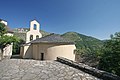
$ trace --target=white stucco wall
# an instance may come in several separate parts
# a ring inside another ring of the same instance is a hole
[[[58,56],[67,58],[73,60],[75,60],[75,56],[74,52],[75,48],[76,50],[75,45],[56,45],[56,46],[48,48],[47,51],[45,58],[46,59],[51,60],[55,60]]]
[[[23,58],[33,58],[32,51],[32,46],[26,45],[27,46],[22,46],[20,50],[20,56]]]
[[[9,45],[9,43],[3,50],[3,56],[11,56],[12,54],[12,50],[13,44]]]
[[[35,40],[37,35],[39,35],[39,39],[40,37],[41,39],[42,35],[39,31],[33,30],[32,31],[28,31],[26,37],[26,43],[30,42],[30,35],[33,35],[33,40]]]
[[[13,43],[9,44],[3,49],[3,56],[11,56],[12,54],[13,47]],[[8,33],[4,35],[10,36],[13,36],[13,33]]]
[[[30,22],[30,31],[34,30],[34,25],[36,25],[36,30],[40,30],[40,24],[35,20],[34,20]]]
[[[8,25],[8,23],[6,21],[2,20],[1,23],[5,23],[3,24]]]
[[[73,60],[75,60],[75,56],[74,51],[76,48],[74,44],[64,45],[66,44],[60,45],[62,44],[33,44],[33,53],[32,51],[33,55],[33,58],[36,59],[41,59],[41,53],[44,53],[44,59],[47,60],[57,60],[55,59],[59,56],[67,58]]]
[[[26,38],[26,43],[30,42],[30,35],[33,35],[33,40],[35,40],[37,35],[38,35],[40,39],[42,36],[43,35],[39,32],[40,28],[40,24],[35,20],[34,20],[30,22],[30,31],[27,32],[26,35],[27,33]],[[33,25],[36,25],[36,29],[34,29],[35,26]]]

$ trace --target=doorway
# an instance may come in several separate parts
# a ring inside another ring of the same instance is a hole
[[[41,53],[41,60],[44,60],[44,53]]]

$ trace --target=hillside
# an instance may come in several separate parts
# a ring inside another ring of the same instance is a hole
[[[91,66],[97,67],[95,66],[98,64],[99,60],[99,56],[101,53],[101,48],[103,44],[103,41],[100,40],[90,36],[88,36],[74,32],[68,32],[61,35],[61,36],[71,41],[74,41],[78,52],[77,53],[76,59],[78,62],[82,62]]]
[[[13,31],[15,35],[18,35],[19,34],[19,35],[21,34],[21,35],[24,34],[29,31],[29,28],[14,28]],[[50,33],[43,30],[40,30],[40,31],[43,37],[50,34]],[[19,33],[21,33],[19,34]],[[16,34],[17,33],[17,34]],[[23,39],[23,38],[22,39]]]
[[[41,30],[40,31],[43,37],[50,34],[51,33]]]
[[[61,36],[71,41],[74,41],[76,44],[77,49],[84,48],[89,48],[93,50],[97,48],[100,48],[102,46],[103,42],[100,40],[93,37],[88,36],[74,32],[68,32],[61,35]]]

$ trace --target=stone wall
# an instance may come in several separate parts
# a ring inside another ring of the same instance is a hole
[[[99,62],[100,58],[99,59],[96,55],[92,54],[94,55],[88,54],[75,54],[75,61],[81,63],[82,63],[95,68],[98,67]]]
[[[75,68],[83,71],[97,77],[102,79],[105,80],[120,80],[120,77],[111,73],[109,73],[105,71],[99,70],[95,68],[89,66],[82,63],[78,63],[68,59],[61,57],[57,57],[57,61],[65,64],[71,66]]]

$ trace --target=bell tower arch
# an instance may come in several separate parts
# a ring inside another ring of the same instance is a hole
[[[35,20],[34,20],[30,22],[30,31],[34,30],[39,31],[40,29],[40,24]]]
[[[38,38],[41,38],[42,36],[42,34],[40,32],[40,25],[36,20],[32,20],[31,22],[30,20],[30,32],[29,30],[26,34],[26,43],[27,43]]]

